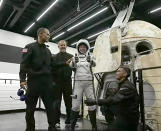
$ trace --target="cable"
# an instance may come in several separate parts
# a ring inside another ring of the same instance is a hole
[[[15,100],[19,100],[21,99],[17,98],[11,96],[9,97]]]

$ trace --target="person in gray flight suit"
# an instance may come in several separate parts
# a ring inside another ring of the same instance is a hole
[[[80,107],[82,101],[83,93],[85,93],[86,98],[90,98],[94,99],[95,98],[94,95],[93,79],[93,75],[91,69],[91,67],[93,67],[96,65],[94,61],[93,57],[91,57],[89,53],[90,47],[88,40],[82,39],[77,42],[77,49],[78,53],[74,58],[73,56],[72,60],[69,65],[71,66],[69,67],[75,68],[75,81],[74,85],[73,94],[75,97],[72,98],[72,102],[71,121],[71,129],[74,130],[76,122],[77,122],[77,116],[79,115]],[[96,107],[95,105],[93,106],[89,106],[88,108],[88,112],[90,119],[92,127],[92,131],[97,130],[96,121]]]

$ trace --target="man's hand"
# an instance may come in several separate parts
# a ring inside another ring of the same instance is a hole
[[[21,82],[20,85],[21,88],[25,88],[27,84],[26,82]]]
[[[88,98],[88,99],[84,101],[87,106],[90,106],[98,104],[97,103],[95,99],[92,99]]]
[[[71,58],[67,60],[66,63],[68,66],[72,60],[72,58]]]

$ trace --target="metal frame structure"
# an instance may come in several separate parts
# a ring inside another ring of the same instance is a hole
[[[158,66],[154,67],[144,68],[133,71],[133,82],[136,88],[137,86],[137,82],[138,84],[138,88],[140,100],[139,108],[140,108],[141,123],[140,127],[141,125],[140,131],[152,131],[152,130],[147,124],[146,126],[145,119],[145,114],[144,99],[144,92],[143,88],[144,90],[143,85],[143,76],[142,72],[146,70],[156,69],[161,68],[161,66]],[[136,76],[136,73],[138,73],[138,76]]]

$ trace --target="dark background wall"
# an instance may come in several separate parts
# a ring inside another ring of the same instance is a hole
[[[14,46],[2,44],[0,42],[0,61],[3,62],[13,63],[20,64],[21,58],[21,54],[22,48]]]

